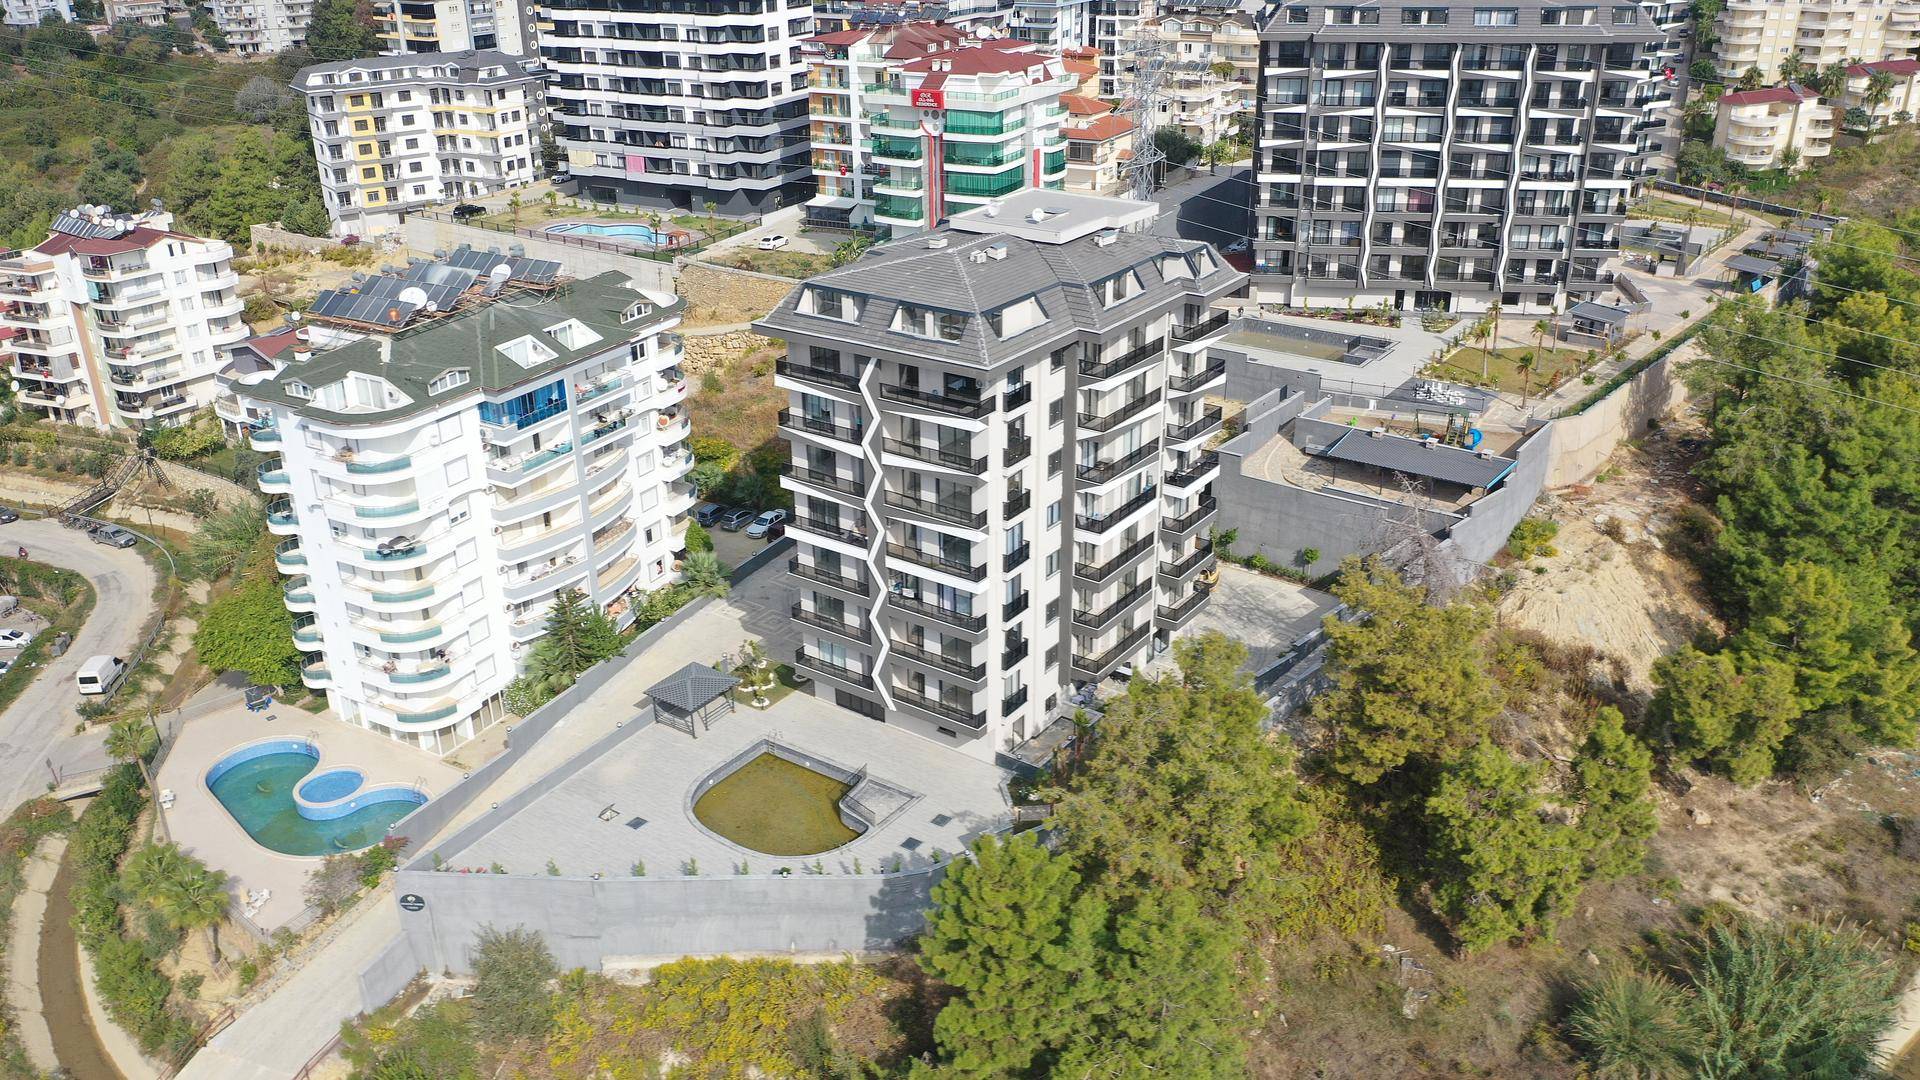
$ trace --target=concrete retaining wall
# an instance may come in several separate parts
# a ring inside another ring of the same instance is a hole
[[[1553,428],[1553,462],[1543,484],[1550,489],[1590,481],[1623,441],[1644,434],[1655,420],[1686,405],[1689,393],[1677,376],[1676,361],[1684,354],[1692,353],[1689,345],[1654,363],[1582,412],[1550,421]]]
[[[266,224],[250,225],[250,244],[255,250],[265,247],[290,248],[310,253],[315,253],[331,248],[340,246],[337,239],[309,236]]]
[[[465,244],[480,250],[496,248],[503,252],[518,244],[529,258],[559,261],[568,275],[586,279],[612,270],[628,277],[639,288],[673,293],[676,273],[672,263],[628,256],[609,251],[568,244],[556,239],[544,239],[528,230],[505,232],[410,214],[403,226],[406,245],[418,251],[451,250]]]
[[[360,1011],[370,1013],[383,1006],[397,995],[425,968],[416,957],[410,941],[403,935],[395,939],[371,962],[358,975]],[[380,902],[392,902],[384,897]]]

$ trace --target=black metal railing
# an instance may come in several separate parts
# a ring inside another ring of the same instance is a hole
[[[1102,516],[1076,515],[1075,520],[1076,528],[1095,533],[1104,533],[1130,514],[1146,505],[1159,496],[1156,488],[1149,486],[1137,495]]]
[[[1214,560],[1214,553],[1211,542],[1203,542],[1195,551],[1173,563],[1161,563],[1158,569],[1159,575],[1174,580],[1183,579]]]
[[[1071,661],[1073,668],[1086,673],[1096,678],[1103,677],[1124,658],[1140,647],[1151,633],[1152,628],[1149,622],[1128,633],[1123,639],[1101,654],[1091,657],[1075,654]]]
[[[1003,699],[1002,707],[1003,711],[1003,717],[1009,716],[1026,704],[1029,696],[1029,689],[1023,686]]]
[[[1026,436],[1010,436],[1006,447],[1003,453],[1003,466],[1012,467],[1029,457],[1031,453],[1032,439]]]
[[[1177,625],[1189,618],[1202,606],[1210,594],[1212,588],[1197,584],[1192,594],[1178,604],[1171,607],[1163,605],[1156,607],[1155,616],[1161,622]]]
[[[934,620],[964,630],[979,632],[985,629],[988,620],[984,614],[976,615],[961,612],[902,593],[888,593],[888,602],[898,610]]]
[[[1010,572],[1026,562],[1030,556],[1031,550],[1031,541],[1023,542],[1011,551],[1005,553],[1003,561],[1003,572]]]
[[[1026,511],[1032,505],[1032,496],[1030,491],[1023,490],[1010,495],[1003,504],[1003,516],[1012,517]]]
[[[851,427],[814,419],[795,413],[791,410],[782,410],[778,415],[779,426],[791,430],[858,444],[862,438],[862,430]]]
[[[935,552],[930,552],[900,544],[888,543],[885,549],[888,555],[917,565],[977,581],[985,578],[987,570],[986,564],[974,565],[954,560]]]
[[[791,574],[802,579],[863,596],[869,595],[870,585],[868,581],[845,576],[818,566],[803,563],[796,557],[788,560],[788,569]]]
[[[1079,373],[1084,378],[1094,380],[1104,379],[1127,370],[1159,355],[1164,351],[1166,340],[1161,338],[1146,343],[1110,360],[1093,361],[1084,359],[1079,362]]]
[[[1009,391],[1003,396],[1002,406],[1004,410],[1010,411],[1028,403],[1032,397],[1032,383],[1023,383],[1018,387]]]
[[[894,687],[892,692],[895,700],[902,704],[921,710],[943,720],[976,730],[984,727],[985,711],[970,713],[960,708],[900,687]]]
[[[1203,338],[1225,327],[1229,320],[1231,314],[1223,309],[1197,323],[1174,329],[1171,335],[1175,341],[1190,342]]]
[[[1161,400],[1163,392],[1157,388],[1138,397],[1107,414],[1077,413],[1078,427],[1096,432],[1105,432],[1128,420],[1145,412]]]
[[[854,478],[839,476],[793,462],[787,462],[783,467],[784,472],[798,480],[823,488],[856,497],[863,495],[862,483]]]
[[[1102,629],[1143,599],[1149,596],[1154,590],[1154,583],[1150,579],[1131,589],[1105,608],[1090,612],[1074,608],[1072,619],[1075,625],[1092,630]]]
[[[984,678],[986,669],[984,664],[972,664],[969,658],[951,657],[939,652],[932,651],[905,641],[890,639],[891,648],[894,653],[908,659],[937,668],[943,671],[976,681]]]
[[[1162,520],[1160,529],[1173,534],[1185,534],[1217,511],[1217,499],[1210,497],[1201,502],[1197,508],[1185,515],[1175,518]]]
[[[1003,620],[1011,620],[1023,613],[1031,606],[1030,592],[1023,591],[1022,593],[1003,605]]]
[[[776,374],[812,383],[846,390],[859,391],[859,377],[855,375],[833,369],[781,360],[776,362],[775,368]]]
[[[987,466],[987,457],[970,458],[957,453],[923,445],[890,438],[883,438],[882,443],[883,450],[930,464],[935,464],[979,475],[985,473]]]
[[[1216,468],[1219,463],[1219,455],[1217,451],[1208,451],[1197,456],[1187,467],[1166,477],[1164,482],[1169,486],[1185,487],[1197,482],[1208,472]]]
[[[1160,447],[1157,442],[1150,442],[1120,458],[1109,462],[1097,462],[1092,465],[1076,465],[1076,474],[1081,480],[1095,484],[1105,483],[1157,457],[1160,452]]]
[[[795,665],[805,669],[870,689],[874,688],[875,684],[872,676],[859,670],[811,655],[803,647],[795,650]]]
[[[920,514],[948,523],[973,528],[979,528],[985,525],[987,515],[984,511],[974,512],[967,506],[959,506],[928,500],[888,491],[883,494],[883,504],[892,508]],[[971,502],[971,492],[967,492],[967,499]]]
[[[1075,575],[1084,579],[1097,582],[1105,580],[1121,569],[1134,562],[1143,554],[1154,547],[1156,540],[1150,531],[1146,536],[1135,541],[1106,561],[1099,564],[1075,563],[1073,570]]]
[[[797,514],[790,520],[790,527],[822,535],[845,542],[863,546],[867,544],[869,537],[864,530],[854,528],[836,521],[829,521],[802,514]]]
[[[1201,415],[1190,423],[1171,430],[1167,435],[1167,442],[1183,442],[1202,436],[1222,425],[1223,412],[1221,406],[1207,406],[1202,411]]]
[[[1172,378],[1168,384],[1171,391],[1177,393],[1189,392],[1225,374],[1225,362],[1211,363],[1200,371],[1187,376]]]
[[[916,388],[882,383],[879,395],[888,399],[968,418],[981,418],[993,411],[994,403],[992,398],[948,393],[935,394]]]
[[[842,620],[834,619],[819,613],[805,609],[802,605],[795,603],[790,610],[791,617],[796,621],[864,643],[870,643],[872,639],[871,627],[864,624],[849,623]]]

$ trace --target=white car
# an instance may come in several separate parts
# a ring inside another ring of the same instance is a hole
[[[1233,254],[1241,253],[1247,251],[1250,246],[1250,241],[1246,238],[1242,237],[1234,240],[1227,244],[1221,249],[1224,253]]]
[[[785,248],[789,243],[789,239],[783,235],[776,234],[761,238],[758,242],[758,249],[769,251]]]
[[[8,629],[0,629],[0,648],[10,649],[23,647],[30,643],[35,635],[31,632],[19,629],[10,628]]]
[[[767,535],[768,531],[785,521],[788,517],[788,512],[783,509],[773,509],[764,511],[756,517],[746,529],[746,536],[757,539]]]

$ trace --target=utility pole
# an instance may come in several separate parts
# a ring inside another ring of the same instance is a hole
[[[1130,80],[1115,83],[1123,92],[1134,127],[1130,160],[1125,168],[1128,178],[1126,194],[1141,201],[1149,200],[1160,185],[1159,166],[1167,160],[1154,139],[1154,126],[1167,72],[1167,43],[1156,36],[1146,37],[1136,29],[1116,58],[1116,72],[1130,74]]]

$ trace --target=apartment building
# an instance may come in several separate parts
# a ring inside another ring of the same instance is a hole
[[[18,406],[60,422],[100,428],[166,426],[182,423],[215,396],[215,378],[233,347],[249,335],[228,243],[173,232],[171,214],[159,209],[124,215],[102,206],[81,206],[56,218],[48,237],[36,247],[0,258],[0,326],[12,334],[2,343]]]
[[[1135,26],[1115,28],[1118,38],[1116,51],[1123,51],[1135,43],[1161,43],[1161,54],[1174,63],[1213,65],[1223,63],[1232,65],[1233,73],[1225,77],[1250,89],[1257,85],[1260,49],[1258,5],[1250,7],[1241,0],[1162,0],[1155,15],[1137,20]],[[1105,56],[1102,60],[1101,96],[1116,98],[1126,96],[1132,67],[1123,56]]]
[[[807,74],[800,41],[811,32],[811,8],[805,0],[560,0],[544,5],[539,47],[548,73],[546,91],[557,143],[567,153],[562,188],[598,202],[697,210],[711,203],[723,214],[759,214],[809,197]]]
[[[1731,160],[1753,169],[1787,168],[1794,171],[1817,159],[1831,155],[1836,123],[1836,108],[1825,103],[1815,91],[1795,84],[1759,90],[1724,94],[1716,103],[1716,122],[1711,142]]]
[[[1062,132],[1068,142],[1065,190],[1097,194],[1118,194],[1126,183],[1124,168],[1130,158],[1135,126],[1131,118],[1115,113],[1110,105],[1096,99],[1064,94],[1060,101],[1069,111]]]
[[[1103,97],[1117,99],[1126,96],[1132,67],[1131,53],[1141,28],[1154,17],[1158,9],[1157,0],[1097,0],[1092,46],[1095,53],[1097,83],[1090,93]]]
[[[1014,38],[1051,52],[1057,52],[1094,45],[1096,40],[1096,8],[1107,4],[1107,0],[1014,0],[1006,25],[1007,33]],[[1112,0],[1114,4],[1147,2],[1147,0]]]
[[[279,361],[230,379],[236,409],[251,416],[250,444],[271,456],[258,470],[288,607],[295,615],[294,643],[308,656],[301,678],[341,719],[433,752],[447,753],[504,715],[500,694],[527,662],[557,593],[575,589],[621,624],[631,623],[639,593],[671,583],[693,504],[680,350],[677,300],[634,291],[614,273],[554,286],[554,265],[461,250],[452,263],[415,265],[394,294],[371,288],[337,297],[333,330],[294,344]],[[448,301],[415,307],[407,288]]]
[[[806,220],[823,226],[868,228],[874,225],[875,182],[889,175],[888,167],[873,160],[876,133],[893,128],[892,103],[899,96],[890,89],[898,80],[901,66],[913,59],[950,53],[969,41],[960,28],[924,21],[816,35],[805,40],[802,51],[809,63],[810,163],[817,191],[807,204]]]
[[[493,50],[513,56],[529,55],[528,43],[535,39],[530,15],[531,5],[524,9],[510,0],[378,0],[374,6],[376,25],[386,53],[395,55],[411,53],[454,53],[472,50]]]
[[[1173,61],[1165,64],[1152,115],[1154,130],[1173,128],[1203,146],[1234,136],[1241,130],[1243,120],[1252,121],[1254,86],[1215,71],[1211,61]]]
[[[1848,68],[1846,83],[1840,101],[1834,104],[1838,117],[1852,126],[1848,116],[1859,108],[1867,120],[1861,127],[1870,130],[1910,121],[1920,114],[1920,59],[1907,58],[1858,64]]]
[[[1625,213],[1673,91],[1644,48],[1665,36],[1633,6],[1591,7],[1527,0],[1497,0],[1448,6],[1429,0],[1387,0],[1364,6],[1313,1],[1277,5],[1263,28],[1257,169],[1254,292],[1259,299],[1295,305],[1388,305],[1401,309],[1484,310],[1497,301],[1508,311],[1548,313],[1608,289]]]
[[[792,402],[780,419],[795,456],[784,483],[795,495],[792,614],[804,639],[795,661],[819,696],[989,761],[1070,710],[1074,691],[1155,655],[1206,601],[1213,558],[1207,537],[1219,460],[1201,447],[1221,425],[1221,411],[1203,400],[1224,385],[1224,368],[1207,368],[1202,338],[1225,323],[1208,309],[1245,283],[1208,245],[1146,232],[1158,211],[1154,204],[1061,192],[1026,191],[963,213],[935,232],[882,245],[858,261],[805,282],[755,328],[789,344],[775,377]]]
[[[313,13],[314,0],[206,0],[205,7],[225,37],[230,53],[246,56],[270,55],[304,44],[306,29]]]
[[[164,0],[108,0],[104,7],[104,14],[109,25],[116,26],[127,24],[155,27],[166,26],[170,20],[169,4]]]
[[[1822,68],[1841,63],[1911,57],[1920,46],[1920,0],[1726,0],[1713,26],[1719,39],[1714,60],[1722,78],[1735,79],[1756,68],[1766,82],[1778,82],[1783,76],[1782,62],[1793,56],[1807,67]]]
[[[1062,188],[1067,170],[1061,93],[1070,86],[1059,58],[1008,38],[976,44],[893,65],[880,83],[865,88],[863,102],[874,110],[867,120],[872,136],[864,162],[872,165],[872,220],[899,233],[926,230],[945,218],[1029,187]]]
[[[541,77],[532,63],[490,50],[452,54],[408,54],[320,64],[301,70],[292,87],[305,97],[323,195],[336,235],[373,235],[397,230],[405,213],[437,202],[477,197],[532,182],[539,161],[537,93]]]
[[[69,22],[74,21],[70,0],[5,0],[0,5],[0,18],[6,25],[31,28],[39,26],[44,19],[50,16]]]

